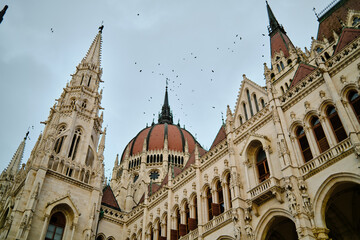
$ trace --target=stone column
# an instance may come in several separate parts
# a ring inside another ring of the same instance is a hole
[[[314,158],[320,155],[319,146],[318,148],[317,142],[313,133],[313,131],[311,127],[305,126],[304,127],[305,134],[309,144],[313,157]]]

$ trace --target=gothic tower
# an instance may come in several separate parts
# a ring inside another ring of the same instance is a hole
[[[11,170],[15,175],[15,180],[4,197],[4,207],[0,217],[0,223],[8,228],[1,228],[0,239],[56,239],[60,236],[64,239],[93,239],[96,233],[104,176],[103,157],[106,129],[102,131],[103,114],[100,115],[102,94],[99,88],[101,82],[102,70],[100,66],[102,37],[102,26],[98,32],[86,55],[76,68],[71,80],[64,89],[60,97],[51,109],[48,119],[44,122],[45,128],[38,140],[25,166],[18,172],[20,161],[16,161],[17,170]],[[15,155],[20,155],[25,144],[25,138]]]

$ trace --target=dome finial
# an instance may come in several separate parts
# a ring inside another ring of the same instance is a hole
[[[166,86],[165,93],[164,104],[163,104],[161,113],[159,115],[158,123],[168,123],[172,124],[173,122],[173,117],[170,108],[168,98],[168,88],[167,83],[168,85],[168,79],[166,79]]]

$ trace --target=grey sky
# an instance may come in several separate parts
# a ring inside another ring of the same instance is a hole
[[[108,126],[105,154],[105,163],[106,175],[110,176],[116,154],[121,154],[127,143],[155,117],[155,123],[164,98],[165,79],[169,78],[169,99],[176,123],[180,118],[180,124],[190,131],[205,148],[209,148],[221,124],[221,112],[226,112],[226,105],[234,108],[243,73],[260,85],[264,86],[263,63],[270,62],[269,38],[267,30],[268,20],[265,1],[205,0],[84,0],[69,1],[39,0],[35,1],[23,0],[11,1],[0,1],[0,8],[7,4],[9,8],[0,27],[0,75],[1,85],[0,104],[2,111],[0,121],[0,170],[5,168],[15,152],[30,125],[35,127],[30,133],[31,140],[27,141],[23,163],[27,160],[39,134],[44,128],[39,122],[46,120],[51,106],[59,96],[77,65],[85,55],[97,31],[98,26],[104,21],[102,61],[104,94],[102,104],[105,109],[103,127]],[[268,2],[278,20],[284,27],[295,46],[310,48],[311,36],[316,36],[318,23],[312,9],[316,8],[318,12],[332,1],[328,0],[311,1],[273,0]]]

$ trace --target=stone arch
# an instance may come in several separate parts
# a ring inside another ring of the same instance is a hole
[[[255,235],[255,239],[265,239],[266,234],[269,230],[273,221],[274,221],[275,217],[282,217],[290,219],[295,225],[295,222],[292,215],[286,210],[281,208],[272,208],[274,209],[269,209],[261,218],[256,227],[254,233]]]
[[[354,91],[360,92],[359,91],[356,84],[354,83],[350,83],[348,84],[341,89],[340,94],[342,100],[347,100],[348,94],[349,92],[353,90]]]
[[[96,237],[96,240],[105,240],[106,238],[106,237],[104,233],[98,233]]]
[[[189,205],[189,203],[188,198],[184,197],[186,198],[183,198],[181,202],[179,208],[180,206],[180,210],[184,210],[186,204]]]
[[[314,218],[315,226],[321,228],[326,228],[325,216],[326,206],[330,198],[331,194],[338,185],[342,183],[355,183],[360,185],[360,176],[356,174],[352,173],[337,173],[329,176],[320,186],[314,197]]]
[[[304,116],[303,121],[305,126],[310,126],[310,121],[313,116],[319,117],[320,116],[320,112],[319,112],[315,110],[311,110],[307,112],[306,113]]]
[[[250,133],[248,136],[242,149],[240,152],[241,157],[244,153],[248,153],[249,147],[251,147],[253,143],[257,141],[260,142],[263,147],[263,148],[268,147],[270,147],[270,140],[266,136],[253,133]]]
[[[223,235],[219,236],[216,240],[234,240],[236,239],[232,237],[227,235]]]
[[[319,112],[321,116],[326,116],[326,111],[325,113],[326,108],[330,105],[334,106],[336,109],[336,106],[334,102],[330,99],[325,99],[327,100],[322,101],[318,108],[318,112]]]
[[[110,236],[106,239],[109,240],[114,240],[116,239],[112,236]]]
[[[222,182],[219,176],[216,176],[212,179],[211,184],[211,189],[214,190],[215,190],[217,186],[217,182],[220,181],[220,184]]]
[[[296,134],[295,132],[298,126],[304,127],[303,122],[299,120],[294,120],[296,121],[293,121],[290,125],[288,129],[289,133],[293,136],[297,135]]]
[[[223,182],[221,183],[226,182],[227,175],[230,174],[231,174],[230,169],[225,169],[222,173],[220,179],[220,181]]]

